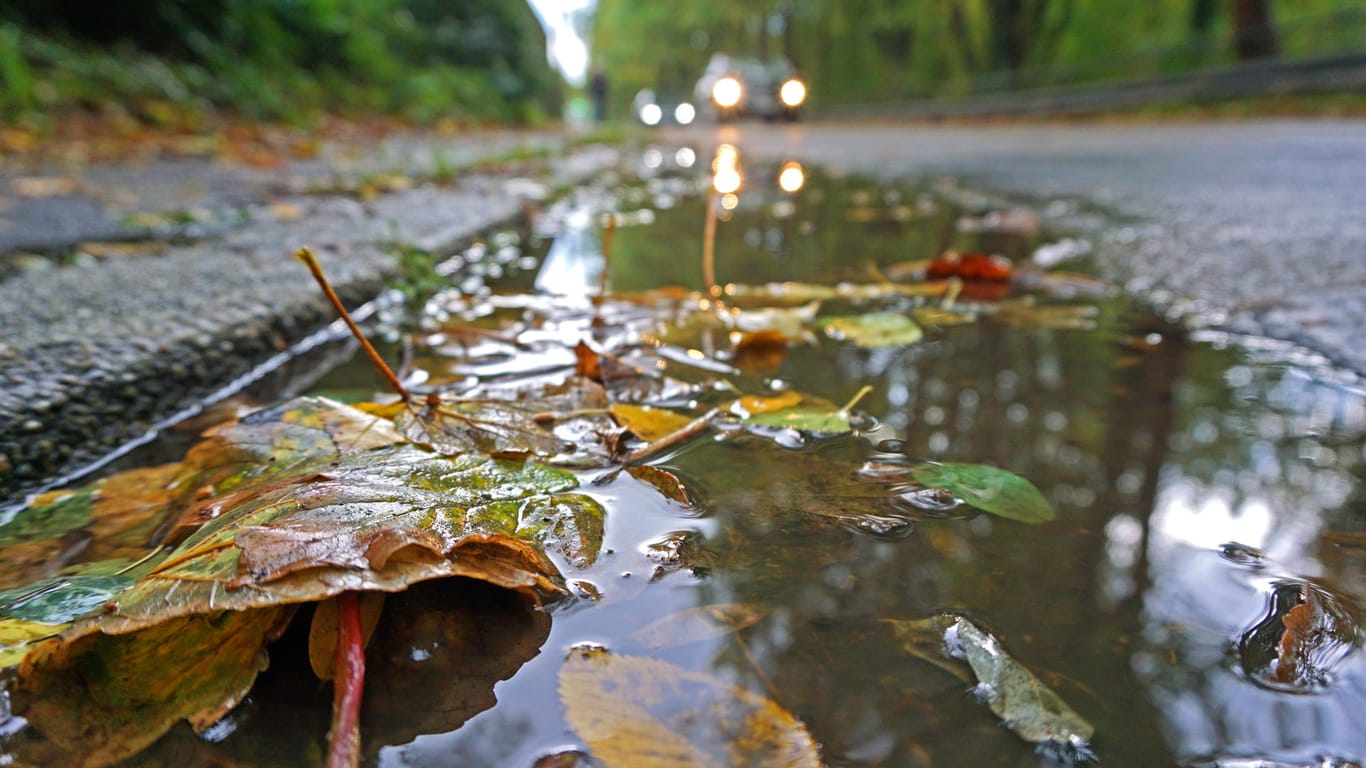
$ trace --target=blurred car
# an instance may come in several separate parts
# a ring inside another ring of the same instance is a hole
[[[808,93],[806,84],[787,60],[781,58],[766,62],[755,58],[735,59],[719,53],[713,55],[694,89],[694,99],[706,116],[722,121],[740,117],[754,117],[770,120],[796,120],[800,118]]]
[[[674,98],[661,98],[653,89],[643,89],[636,94],[632,104],[632,114],[642,123],[648,126],[655,126],[664,124],[689,125],[696,119],[697,111],[693,104],[686,100]]]

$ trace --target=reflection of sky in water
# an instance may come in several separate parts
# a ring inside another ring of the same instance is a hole
[[[1358,558],[1324,563],[1318,553],[1336,549],[1322,534],[1344,524],[1361,528],[1360,500],[1353,512],[1350,498],[1358,489],[1366,415],[1366,399],[1358,392],[1316,383],[1298,374],[1239,366],[1224,374],[1240,409],[1224,413],[1195,402],[1193,424],[1172,439],[1148,533],[1149,585],[1143,593],[1144,642],[1131,661],[1163,718],[1169,739],[1181,758],[1252,757],[1311,763],[1323,756],[1358,759],[1366,754],[1366,666],[1359,649],[1337,671],[1325,691],[1292,696],[1252,684],[1233,660],[1232,642],[1267,611],[1271,577],[1263,568],[1296,578],[1319,577],[1341,589],[1356,589],[1358,605],[1363,576]],[[1107,548],[1110,553],[1109,592],[1131,584],[1138,533],[1135,520],[1107,526]],[[1217,556],[1219,547],[1229,541],[1264,551],[1267,565],[1253,569]]]

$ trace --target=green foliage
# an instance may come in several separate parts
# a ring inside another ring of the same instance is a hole
[[[859,103],[1154,75],[1230,63],[1234,57],[1230,4],[1221,0],[1153,0],[1141,4],[1114,0],[929,0],[909,4],[892,0],[747,0],[727,3],[641,4],[623,0],[599,0],[591,37],[595,63],[609,74],[614,104],[625,104],[641,87],[688,95],[713,51],[739,56],[786,56],[810,79],[812,105]],[[1366,52],[1366,11],[1357,0],[1267,0],[1284,56],[1318,56]]]
[[[142,0],[116,14],[95,3],[86,14],[58,12],[52,4],[20,0],[6,13],[13,21],[0,27],[0,114],[96,107],[127,111],[137,118],[158,122],[156,104],[175,104],[178,112],[199,112],[212,107],[227,108],[250,117],[302,121],[321,111],[398,114],[423,123],[445,118],[481,121],[536,122],[558,108],[560,83],[546,62],[544,33],[528,4],[483,0]]]

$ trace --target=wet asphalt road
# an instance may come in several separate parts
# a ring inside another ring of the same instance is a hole
[[[680,131],[677,138],[705,145],[718,140],[737,144],[743,156],[788,159],[883,177],[956,176],[968,184],[1051,214],[1052,224],[1087,234],[1104,275],[1191,325],[1292,342],[1325,357],[1351,380],[1366,372],[1366,120],[1270,120],[1249,122],[1198,122],[1155,125],[1121,124],[1034,124],[991,126],[950,126],[907,123],[857,124],[811,122],[799,125],[747,124]]]

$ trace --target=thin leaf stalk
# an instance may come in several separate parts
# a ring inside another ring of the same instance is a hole
[[[364,637],[362,628],[358,594],[352,590],[338,595],[338,639],[335,666],[333,709],[326,768],[358,768],[361,756],[361,743],[359,722],[365,674]]]
[[[346,324],[353,335],[359,342],[364,352],[379,369],[395,392],[406,401],[411,402],[411,395],[366,337],[351,316],[327,280],[317,259],[306,246],[296,251],[295,256],[306,265],[328,300]]]

